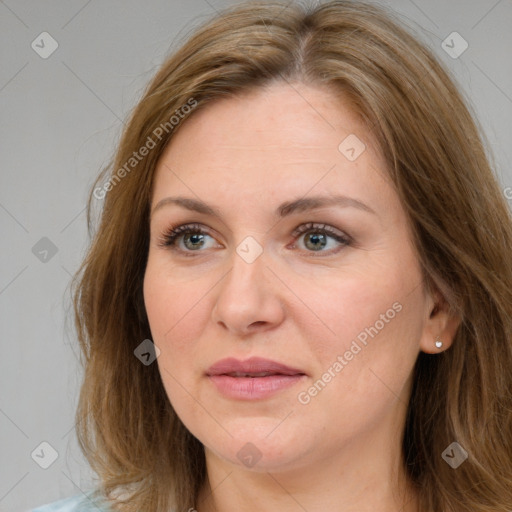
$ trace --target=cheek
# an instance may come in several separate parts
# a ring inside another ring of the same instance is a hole
[[[295,321],[301,324],[299,328],[304,334],[306,343],[314,361],[313,389],[304,395],[302,403],[310,399],[322,404],[320,414],[326,411],[326,402],[343,404],[351,410],[362,412],[370,403],[384,403],[394,398],[393,392],[399,394],[407,381],[419,351],[419,342],[423,326],[422,318],[424,301],[420,277],[413,272],[405,272],[398,267],[388,266],[385,273],[375,273],[368,269],[360,273],[342,276],[335,281],[324,282],[322,286],[315,286],[316,293],[307,295],[309,308],[316,313],[295,317]],[[297,287],[298,294],[306,292]],[[322,398],[314,398],[321,394]]]
[[[311,341],[315,341],[319,355],[325,353],[332,355],[332,352],[348,349],[351,341],[359,336],[359,340],[363,343],[370,336],[367,330],[376,324],[377,331],[383,331],[400,316],[397,310],[402,309],[402,301],[408,291],[402,277],[388,273],[380,275],[365,269],[365,271],[345,273],[341,272],[333,279],[332,275],[317,279],[313,288],[310,280],[305,279],[295,283],[294,291],[307,306],[303,315],[295,314],[294,320]]]
[[[394,302],[395,294],[375,298],[371,310],[367,308],[365,314],[359,314],[356,301],[342,316],[346,321],[344,326],[342,320],[338,323],[339,341],[322,351],[320,363],[309,388],[302,389],[302,395],[297,396],[297,400],[311,410],[305,415],[309,418],[322,418],[326,424],[344,425],[347,434],[379,424],[394,407],[403,411],[408,399],[410,377],[419,351],[419,340],[421,332],[421,320],[418,313],[418,306],[421,302],[421,292]]]
[[[180,283],[173,272],[164,266],[149,260],[144,279],[144,301],[151,331],[152,340],[161,352],[156,361],[169,400],[182,419],[194,418],[198,415],[197,404],[193,396],[197,395],[195,372],[200,363],[197,357],[200,336],[206,305],[204,289],[201,285],[201,280]]]
[[[188,282],[180,282],[175,278],[176,272],[157,263],[153,263],[149,260],[144,279],[144,301],[154,343],[158,346],[162,353],[163,358],[167,359],[171,346],[173,355],[178,357],[182,353],[193,348],[194,340],[198,339],[200,330],[204,319],[203,315],[206,302],[205,291],[209,288],[199,279]]]

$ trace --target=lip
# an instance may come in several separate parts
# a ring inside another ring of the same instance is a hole
[[[206,374],[210,380],[221,394],[233,399],[252,400],[263,399],[274,395],[296,384],[307,376],[305,372],[278,362],[258,357],[253,357],[243,361],[233,358],[228,358],[218,361],[207,370]]]
[[[207,374],[210,376],[222,375],[230,373],[260,373],[265,372],[290,376],[300,374],[305,374],[305,372],[299,369],[290,367],[281,363],[263,358],[257,357],[252,357],[244,361],[241,361],[235,358],[227,358],[218,361],[207,370]]]

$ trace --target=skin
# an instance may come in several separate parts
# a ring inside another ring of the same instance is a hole
[[[161,351],[157,362],[169,400],[185,425],[205,446],[209,482],[201,490],[197,511],[288,511],[315,510],[403,512],[416,510],[416,497],[400,466],[401,439],[413,367],[419,352],[441,352],[434,345],[437,334],[443,340],[443,351],[451,345],[459,321],[449,316],[440,296],[429,296],[424,286],[406,215],[386,174],[386,165],[367,132],[347,103],[325,89],[298,84],[275,83],[266,88],[211,103],[184,122],[161,156],[156,171],[151,207],[151,240],[144,282],[144,297],[154,342]],[[306,375],[301,382],[266,399],[253,401],[225,398],[212,384],[204,373],[215,362],[226,357],[245,359],[256,356],[268,358],[302,370]],[[312,387],[350,347],[360,333],[380,319],[397,302],[402,307],[362,348],[306,405],[298,401],[298,394]],[[352,207],[328,206],[279,218],[273,215],[279,204],[304,197],[327,196],[337,193],[357,199],[373,209],[373,213]],[[207,233],[202,247],[178,237],[176,249],[160,246],[168,227],[197,222]],[[325,247],[313,239],[317,229],[293,237],[294,228],[311,222],[326,224],[353,239],[347,246],[327,236]],[[162,200],[171,196],[199,199],[220,210],[221,218],[188,210]],[[351,133],[365,143],[366,149],[352,162],[337,147]],[[254,237],[264,252],[250,264],[235,251],[247,236]],[[236,455],[250,441],[262,458],[252,467],[245,466]]]

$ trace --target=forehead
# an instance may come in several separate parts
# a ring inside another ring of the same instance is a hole
[[[375,201],[383,200],[390,193],[384,162],[358,116],[347,103],[327,89],[295,84],[278,83],[237,96],[214,101],[194,113],[183,124],[167,146],[157,165],[153,202],[161,199],[169,190],[201,196],[229,193],[232,200],[256,200],[249,194],[264,199],[288,200],[292,196],[303,196],[310,190],[319,193],[337,189],[338,193],[358,195],[372,184],[378,188]],[[347,158],[346,150],[353,147],[357,158]]]
[[[312,154],[319,149],[336,151],[334,155],[339,156],[338,145],[347,135],[354,134],[366,140],[368,136],[358,116],[347,102],[326,88],[313,87],[300,84],[275,83],[263,88],[255,89],[237,96],[215,100],[196,111],[184,124],[170,143],[168,147],[179,146],[186,150],[193,146],[201,153],[222,148],[233,152],[250,150],[287,152],[291,154]],[[188,137],[193,132],[193,141]]]

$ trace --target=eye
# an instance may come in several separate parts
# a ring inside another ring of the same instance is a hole
[[[352,241],[349,236],[328,225],[319,223],[309,223],[302,225],[295,229],[292,235],[295,239],[304,238],[301,249],[310,252],[333,254],[339,251],[342,247],[350,245]],[[189,253],[203,252],[202,249],[213,248],[217,246],[214,238],[198,224],[187,224],[176,227],[171,227],[163,234],[159,241],[159,246],[166,247],[179,251],[187,255],[193,255]],[[295,249],[296,239],[291,247]],[[326,248],[331,250],[323,250]]]
[[[171,228],[163,234],[159,242],[160,247],[168,247],[185,252],[200,252],[203,247],[210,248],[213,246],[211,242],[208,245],[208,238],[215,240],[210,235],[197,224],[188,224],[186,225],[182,225],[175,228]]]
[[[342,247],[350,245],[351,241],[350,237],[330,226],[325,224],[315,223],[309,223],[299,226],[293,233],[294,238],[303,238],[303,245],[308,252],[319,252],[331,254],[340,250],[340,243]],[[326,247],[332,250],[324,250]]]

